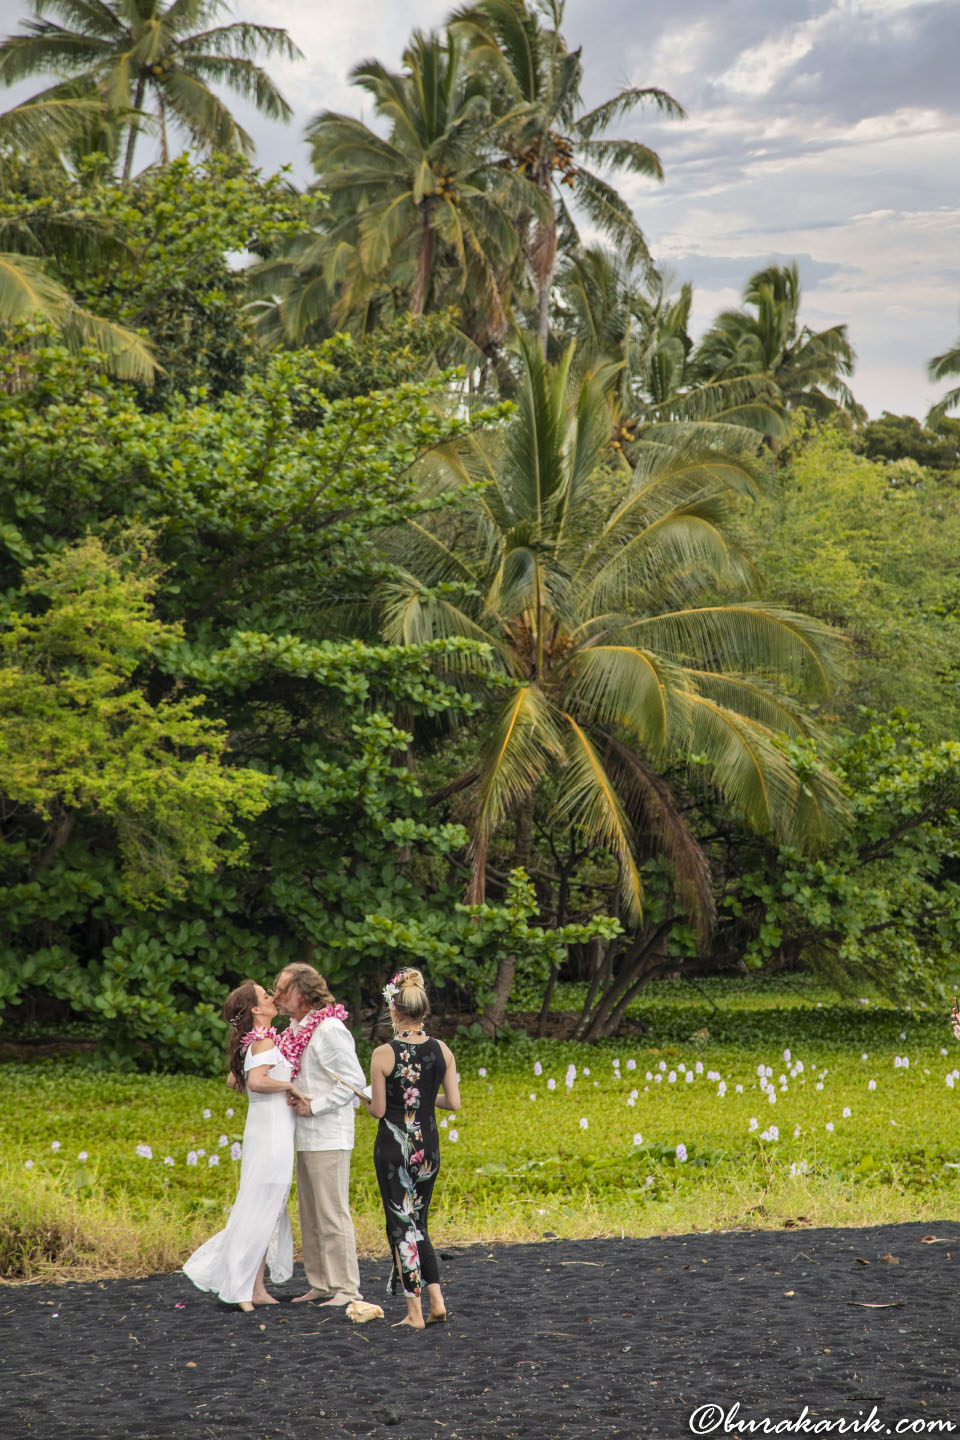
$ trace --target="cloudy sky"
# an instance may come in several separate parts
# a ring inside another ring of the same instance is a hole
[[[924,373],[927,359],[955,342],[960,329],[960,98],[960,0],[673,0],[668,7],[648,0],[567,0],[564,33],[571,47],[582,45],[587,103],[597,103],[626,84],[657,85],[670,91],[689,113],[686,122],[660,122],[638,111],[619,128],[659,150],[666,174],[662,186],[630,176],[620,185],[635,207],[656,262],[695,284],[694,331],[704,328],[718,309],[734,305],[748,275],[770,260],[797,259],[805,292],[804,319],[816,329],[844,321],[859,356],[853,390],[873,415],[886,410],[922,415],[943,387],[930,388]],[[270,67],[297,114],[289,129],[237,109],[258,142],[258,161],[268,170],[291,161],[300,180],[310,178],[300,134],[307,119],[322,107],[364,115],[363,98],[346,80],[351,65],[372,55],[396,67],[410,29],[439,24],[453,0],[233,0],[238,18],[286,27],[306,59]],[[0,0],[3,16],[25,13],[22,0]]]

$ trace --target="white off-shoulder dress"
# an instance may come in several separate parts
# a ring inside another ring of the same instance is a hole
[[[252,1302],[255,1278],[265,1254],[271,1281],[284,1284],[293,1274],[293,1241],[287,1206],[293,1171],[295,1112],[287,1103],[286,1092],[248,1091],[248,1110],[243,1139],[240,1185],[225,1227],[196,1250],[183,1266],[184,1272],[199,1289],[215,1293],[226,1303]],[[274,1047],[256,1054],[247,1050],[244,1073],[266,1064],[273,1079],[290,1080],[291,1070],[278,1048]]]

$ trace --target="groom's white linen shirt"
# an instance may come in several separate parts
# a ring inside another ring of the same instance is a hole
[[[295,1148],[300,1151],[352,1150],[354,1143],[354,1093],[348,1087],[333,1080],[322,1067],[326,1067],[363,1089],[366,1079],[357,1057],[353,1037],[345,1025],[337,1018],[328,1018],[317,1026],[302,1056],[296,1086],[310,1096],[311,1116],[296,1115]],[[291,1020],[291,1027],[296,1035],[302,1022]]]

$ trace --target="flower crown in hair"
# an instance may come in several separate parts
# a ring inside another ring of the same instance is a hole
[[[401,971],[396,973],[384,987],[382,992],[384,999],[388,1005],[392,1005],[395,997],[401,989],[401,983],[405,976],[405,972]]]

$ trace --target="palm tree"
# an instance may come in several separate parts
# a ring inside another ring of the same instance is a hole
[[[806,408],[822,419],[843,411],[856,421],[866,417],[844,380],[853,374],[856,357],[843,324],[816,333],[799,321],[801,290],[796,263],[785,266],[770,266],[752,275],[743,292],[744,305],[753,307],[754,314],[745,309],[721,313],[701,339],[692,363],[693,373],[702,379],[718,380],[758,375],[768,377],[786,409]]]
[[[960,375],[960,339],[957,344],[942,354],[931,359],[928,365],[928,376],[933,381],[941,381],[949,376]],[[948,411],[960,405],[960,385],[948,391],[930,410],[926,418],[926,426],[934,430],[946,416]]]
[[[779,397],[765,374],[694,382],[689,361],[694,344],[688,332],[694,291],[688,281],[675,296],[670,293],[671,276],[656,272],[651,281],[628,262],[600,246],[580,251],[559,270],[557,278],[560,318],[558,334],[576,342],[580,363],[590,368],[609,363],[618,367],[616,379],[608,391],[613,445],[636,463],[636,444],[655,427],[670,423],[684,425],[687,440],[691,424],[723,426],[724,431],[703,432],[703,444],[719,443],[728,451],[733,444],[753,454],[757,435],[781,440],[787,433]]]
[[[499,99],[500,126],[496,138],[503,150],[502,163],[529,177],[550,203],[546,219],[534,215],[527,231],[527,253],[537,293],[538,326],[541,348],[546,354],[551,290],[561,226],[568,251],[579,247],[579,233],[566,193],[599,231],[609,237],[628,263],[643,265],[652,274],[652,264],[643,233],[630,207],[617,190],[590,167],[607,166],[662,180],[662,164],[656,152],[634,140],[606,138],[606,132],[617,119],[648,103],[664,114],[683,119],[683,109],[665,90],[629,87],[585,114],[582,108],[580,51],[569,51],[560,31],[566,0],[478,0],[452,13],[450,26],[468,39],[472,64],[488,78],[492,94]]]
[[[372,292],[386,285],[406,297],[413,314],[422,314],[431,299],[438,257],[445,250],[460,294],[471,286],[491,313],[490,332],[501,337],[506,330],[505,302],[509,270],[520,249],[514,216],[521,207],[539,203],[532,186],[520,176],[496,166],[491,157],[489,102],[481,82],[463,66],[463,44],[453,36],[415,32],[403,55],[403,72],[389,72],[378,60],[365,61],[354,68],[350,78],[373,98],[376,114],[390,124],[386,139],[353,117],[325,110],[307,128],[319,188],[329,199],[333,216],[315,248],[300,257],[301,274],[321,269],[327,293],[341,289],[338,316],[367,302]]]
[[[63,286],[46,273],[42,258],[19,253],[0,252],[0,327],[29,323],[49,322],[69,348],[76,350],[91,344],[103,353],[109,369],[119,378],[150,384],[156,375],[157,367],[149,340],[77,305]]]
[[[144,107],[153,99],[163,164],[169,159],[167,127],[171,122],[180,125],[195,144],[204,149],[252,151],[255,143],[209,86],[223,83],[271,118],[289,120],[292,111],[265,71],[255,62],[259,55],[300,58],[300,53],[284,29],[245,23],[209,26],[227,7],[226,0],[66,0],[33,0],[36,19],[25,22],[26,33],[9,36],[0,43],[0,78],[7,86],[46,71],[60,74],[61,81],[32,98],[32,105],[51,105],[65,99],[98,101],[109,123],[128,131],[122,178],[130,179],[137,138],[147,122]]]
[[[829,774],[801,782],[780,739],[811,731],[801,699],[830,690],[838,669],[837,638],[817,621],[747,599],[753,570],[726,535],[734,495],[752,488],[750,463],[702,440],[700,428],[669,427],[640,443],[640,464],[628,480],[608,464],[609,424],[603,374],[575,375],[572,346],[557,367],[545,363],[534,336],[520,338],[518,410],[498,453],[487,443],[476,449],[465,471],[488,482],[484,493],[408,524],[395,540],[399,573],[382,591],[384,636],[399,645],[454,635],[485,641],[510,682],[508,698],[492,705],[476,766],[457,783],[469,792],[473,867],[468,899],[483,899],[488,846],[511,818],[517,825],[512,864],[529,862],[535,795],[547,775],[553,776],[553,819],[571,825],[617,860],[625,916],[636,920],[642,904],[638,854],[655,848],[673,861],[682,904],[706,932],[713,912],[706,863],[663,776],[664,766],[692,759],[738,816],[792,844],[813,845],[825,839],[842,808],[837,785]],[[501,1024],[513,970],[505,959],[488,1023]],[[724,589],[739,591],[736,599],[716,599]],[[458,485],[463,474],[434,483]]]

